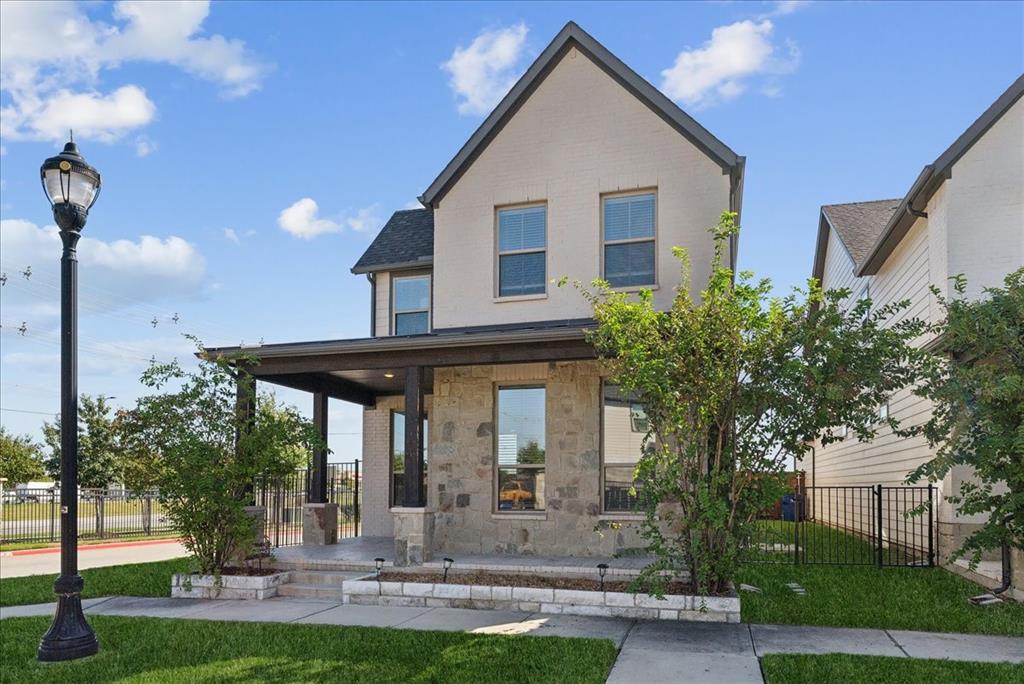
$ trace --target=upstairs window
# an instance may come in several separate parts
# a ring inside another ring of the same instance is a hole
[[[430,275],[420,275],[418,276],[396,277],[393,282],[393,329],[395,335],[403,335],[424,334],[429,332]]]
[[[656,202],[654,193],[632,195],[608,197],[603,200],[604,279],[613,287],[627,287],[655,285],[655,246]]]
[[[503,297],[540,294],[546,293],[546,205],[498,210],[498,296]]]

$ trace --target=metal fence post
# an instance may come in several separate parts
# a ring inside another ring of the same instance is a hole
[[[55,523],[57,515],[56,506],[57,489],[53,487],[50,491],[50,529],[49,538],[50,542],[55,542]]]
[[[359,461],[357,460],[353,462],[354,468],[354,489],[353,498],[354,520],[354,527],[353,536],[355,537],[360,536],[360,509],[359,486],[360,481],[359,472]]]
[[[933,500],[933,485],[929,483],[928,488],[928,561],[929,567],[934,567],[935,564],[933,539],[935,534],[933,516],[934,505]]]
[[[883,488],[879,483],[876,487],[877,502],[876,515],[876,539],[877,559],[878,567],[883,567],[883,500],[882,502]]]
[[[803,501],[803,496],[798,493],[794,495],[793,501],[794,523],[794,564],[799,564],[800,560],[800,530],[802,517],[801,512]]]

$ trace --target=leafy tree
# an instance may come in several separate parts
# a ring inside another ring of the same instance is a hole
[[[241,403],[236,396],[236,380],[241,379],[243,387],[255,387],[255,381],[245,368],[256,359],[240,358],[236,368],[221,358],[210,358],[201,349],[198,369],[186,371],[176,363],[151,366],[142,376],[143,385],[163,393],[140,398],[135,409],[124,415],[124,428],[134,481],[158,488],[168,515],[182,535],[183,543],[196,559],[201,573],[219,575],[227,565],[253,553],[253,521],[245,511],[257,477],[280,477],[307,463],[311,449],[322,444],[316,429],[292,407],[279,406],[272,395],[250,393]],[[251,418],[242,407],[252,401],[256,406]]]
[[[530,440],[526,445],[518,450],[517,457],[517,463],[522,464],[543,464],[545,461],[545,449],[539,446],[537,440]]]
[[[124,463],[119,432],[112,409],[107,398],[101,395],[94,398],[88,395],[82,395],[79,404],[79,452],[78,457],[79,485],[84,488],[104,488],[124,480]],[[51,453],[44,463],[47,472],[56,482],[60,477],[61,441],[60,436],[61,418],[58,414],[53,423],[44,422],[43,429],[44,440]]]
[[[958,491],[947,498],[961,515],[986,515],[985,525],[970,535],[954,553],[954,559],[969,554],[976,565],[983,551],[1007,544],[1024,551],[1024,267],[1006,276],[1003,287],[987,288],[983,299],[970,301],[963,297],[967,286],[963,277],[954,278],[955,297],[949,300],[933,289],[945,313],[939,349],[948,362],[935,365],[916,392],[934,403],[931,417],[920,429],[935,452],[934,458],[914,471],[908,481],[942,481],[953,468],[962,467],[967,471]]]
[[[866,300],[846,307],[850,291],[822,292],[813,281],[807,294],[799,291],[782,298],[771,298],[771,283],[743,272],[736,278],[723,259],[730,238],[736,234],[735,214],[725,212],[712,232],[715,247],[710,279],[697,302],[690,295],[688,258],[684,249],[673,250],[682,263],[683,279],[669,311],[656,310],[650,290],[634,295],[615,291],[599,280],[590,291],[577,284],[592,306],[597,325],[589,338],[606,363],[613,382],[640,398],[649,421],[644,450],[635,473],[640,505],[645,517],[641,530],[656,558],[642,573],[636,587],[658,594],[667,580],[689,573],[694,590],[703,595],[725,591],[745,550],[750,544],[755,518],[783,493],[782,478],[790,455],[801,457],[809,448],[807,442],[819,433],[827,443],[840,439],[831,426],[847,425],[863,439],[872,437],[879,404],[891,393],[916,381],[924,355],[908,344],[926,328],[917,319],[891,320],[908,302],[872,309]]]
[[[0,478],[6,478],[5,486],[9,487],[41,479],[45,474],[42,462],[42,454],[39,446],[28,436],[17,436],[9,433],[4,427],[0,425]]]

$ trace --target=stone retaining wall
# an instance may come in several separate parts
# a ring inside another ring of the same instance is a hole
[[[597,616],[623,617],[634,619],[648,619],[738,623],[740,619],[740,599],[736,597],[706,597],[667,595],[662,599],[640,594],[542,588],[376,581],[372,580],[347,580],[342,585],[344,603],[367,605],[467,608]]]
[[[280,572],[272,575],[258,576],[223,575],[219,578],[211,575],[185,574],[172,575],[171,598],[210,599],[255,599],[260,600],[270,598],[277,595],[278,587],[290,579],[290,572]]]

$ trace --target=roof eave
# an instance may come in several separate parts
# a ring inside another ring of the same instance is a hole
[[[354,274],[374,273],[383,271],[402,270],[415,268],[432,267],[433,261],[432,257],[430,258],[411,261],[393,262],[381,264],[355,265],[349,270]]]

